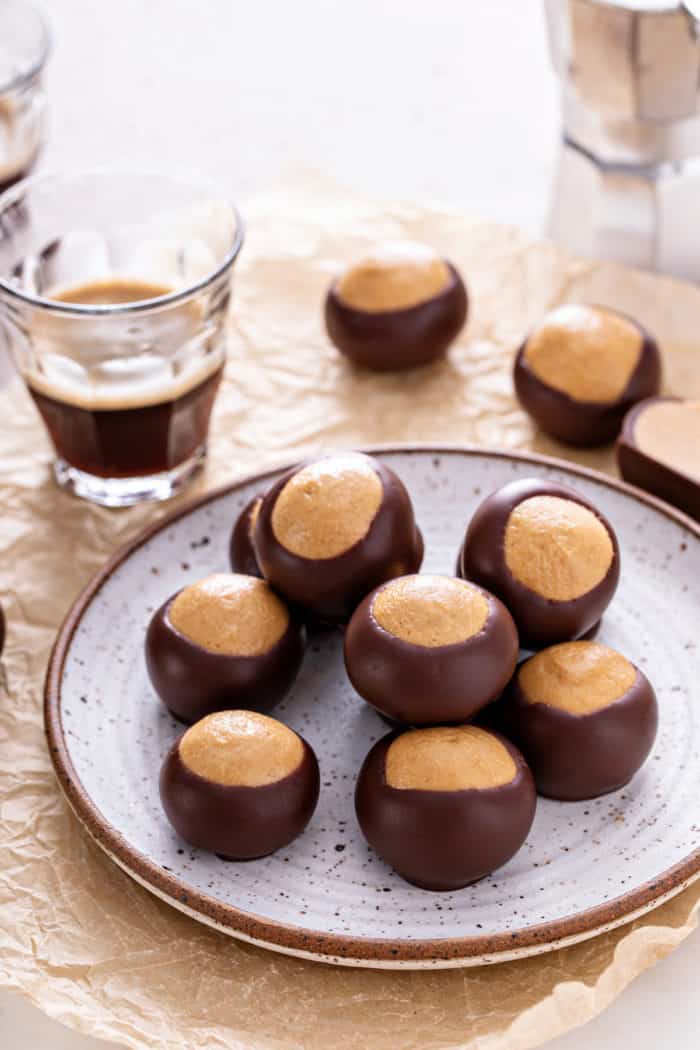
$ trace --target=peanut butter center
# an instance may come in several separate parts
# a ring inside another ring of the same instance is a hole
[[[543,383],[581,402],[615,402],[623,395],[641,354],[643,338],[639,329],[629,321],[610,311],[595,307],[571,304],[562,306],[547,314],[540,325],[529,335],[523,356],[531,370]]]
[[[675,402],[671,401],[654,402],[638,414],[634,424],[634,439],[639,450],[651,458],[700,483],[700,401]]]
[[[180,759],[190,771],[215,783],[226,786],[259,787],[279,781],[292,773],[299,767],[304,755],[303,743],[297,734],[275,719],[250,711],[235,710],[218,712],[205,717],[186,731],[179,744]]]
[[[534,592],[549,600],[568,601],[581,597],[603,580],[613,561],[614,547],[608,530],[591,510],[572,500],[544,495],[524,500],[514,508],[508,519],[504,540],[506,565],[514,578]]]
[[[637,676],[636,668],[617,651],[595,642],[577,641],[556,645],[541,651],[523,664],[518,673],[519,684],[528,702],[545,704],[577,715],[589,714],[605,707],[624,696],[633,686]]]
[[[386,782],[392,788],[434,791],[452,791],[494,788],[511,782],[516,776],[516,765],[511,755],[502,742],[490,732],[471,725],[454,727],[435,727],[408,731],[395,739],[387,750],[385,769]]]
[[[379,626],[397,638],[414,645],[433,648],[465,642],[482,630],[488,617],[489,605],[483,593],[471,583],[454,578],[428,574],[406,576],[392,581],[381,588],[372,601],[371,614]]]
[[[338,281],[337,293],[346,305],[370,313],[376,313],[406,309],[432,299],[447,288],[451,280],[451,274],[446,262],[427,246],[413,243],[399,243],[380,246],[369,256],[352,265]]]
[[[287,482],[277,497],[271,516],[272,530],[278,542],[293,554],[310,559],[328,559],[344,553],[365,537],[382,503],[383,486],[370,458],[358,453],[344,453],[320,459],[297,471]]]
[[[289,614],[285,605],[262,579],[233,573],[212,575],[186,587],[175,597],[168,608],[167,617],[172,627],[191,641],[210,652],[222,655],[248,657],[257,656],[267,652],[282,638],[289,624]]]

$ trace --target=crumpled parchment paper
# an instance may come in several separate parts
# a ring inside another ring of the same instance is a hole
[[[58,491],[49,477],[50,449],[22,385],[15,382],[0,395],[0,580],[9,627],[0,694],[0,984],[25,994],[45,1012],[77,1029],[136,1048],[285,1048],[365,1050],[525,1050],[575,1026],[602,1010],[635,976],[669,952],[696,926],[700,888],[697,884],[640,921],[585,943],[529,960],[460,971],[386,972],[341,969],[277,955],[231,940],[184,917],[132,882],[92,845],[63,801],[52,773],[43,738],[41,696],[44,671],[54,634],[72,599],[109,554],[145,524],[171,508],[147,507],[115,512],[88,506]],[[612,469],[611,452],[574,454],[537,435],[514,401],[510,377],[512,354],[528,328],[546,308],[565,300],[589,300],[617,306],[644,321],[663,343],[668,390],[700,397],[700,346],[696,333],[700,294],[694,287],[609,265],[573,260],[551,245],[534,242],[516,230],[475,221],[442,210],[373,203],[308,180],[298,187],[261,195],[247,208],[248,238],[236,275],[231,355],[216,408],[207,476],[190,493],[315,449],[389,441],[471,442],[561,454],[599,468]],[[329,346],[322,327],[321,303],[327,284],[344,262],[386,237],[426,240],[455,262],[467,278],[473,304],[468,328],[444,364],[403,376],[374,376],[356,372]]]

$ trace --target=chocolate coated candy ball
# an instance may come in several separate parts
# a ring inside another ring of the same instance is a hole
[[[531,768],[540,794],[562,800],[581,800],[595,797],[620,788],[630,780],[648,756],[656,735],[658,714],[655,694],[645,675],[621,654],[599,643],[578,641],[562,644],[543,650],[521,665],[502,701],[496,705],[499,723],[521,748]]]
[[[535,812],[536,796],[532,775],[517,748],[498,735],[475,726],[425,728],[390,734],[376,743],[365,760],[357,781],[355,801],[359,825],[372,848],[406,880],[428,890],[453,891],[476,881],[504,864],[522,845],[530,829]]]
[[[373,458],[356,452],[333,454],[290,470],[271,488],[262,501],[255,529],[255,548],[263,575],[277,591],[322,619],[333,622],[345,622],[368,592],[387,579],[418,570],[423,557],[423,543],[415,523],[412,505],[403,483],[391,470]]]
[[[146,636],[146,656],[148,672],[156,692],[175,716],[186,722],[194,722],[215,711],[244,705],[254,710],[268,710],[285,696],[297,675],[303,656],[303,630],[283,602],[261,579],[237,574],[217,574],[190,585],[168,600],[153,616]]]
[[[303,738],[275,719],[248,710],[231,710],[211,714],[187,730],[165,757],[160,776],[160,796],[168,819],[180,836],[193,846],[212,851],[229,860],[247,860],[265,856],[288,844],[304,830],[316,808],[319,792],[319,769],[315,753]]]
[[[262,498],[260,493],[248,503],[236,520],[230,537],[230,563],[234,572],[252,576],[262,577],[253,544],[253,534]]]
[[[635,406],[626,416],[617,446],[617,460],[622,477],[627,481],[674,505],[700,522],[700,401],[687,401],[670,398],[650,398]]]
[[[619,433],[625,413],[639,400],[657,394],[660,387],[661,370],[660,355],[656,342],[636,321],[607,308],[573,304],[559,307],[548,314],[526,339],[516,358],[514,374],[516,392],[521,404],[543,431],[558,440],[574,446],[595,446],[612,442]]]
[[[462,279],[454,266],[422,244],[389,244],[351,266],[329,289],[325,305],[325,319],[329,336],[338,349],[355,363],[375,371],[397,371],[428,364],[442,356],[464,326],[468,309],[467,293]]]
[[[473,584],[450,577],[430,575],[410,575],[383,584],[364,599],[351,618],[345,636],[345,663],[352,685],[364,699],[391,720],[415,725],[464,722],[501,693],[515,669],[519,650],[518,635],[510,613],[497,598]]]
[[[619,547],[611,525],[590,502],[573,490],[538,479],[526,479],[507,484],[492,494],[478,508],[468,527],[460,559],[460,575],[490,590],[500,598],[513,616],[523,647],[536,648],[579,637],[589,631],[600,618],[615,593],[619,577]]]

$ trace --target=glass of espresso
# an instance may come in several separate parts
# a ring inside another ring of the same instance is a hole
[[[46,98],[42,82],[43,73],[50,49],[50,36],[47,25],[39,12],[25,0],[0,0],[0,192],[27,173],[34,162],[44,138]]]
[[[210,415],[223,370],[232,269],[243,243],[243,229],[237,210],[208,185],[157,173],[97,171],[66,175],[42,175],[25,180],[0,196],[0,329],[50,435],[56,454],[54,473],[59,485],[90,501],[111,507],[172,497],[198,473],[204,464]]]

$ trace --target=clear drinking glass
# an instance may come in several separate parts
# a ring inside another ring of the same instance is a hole
[[[42,84],[43,71],[50,49],[50,35],[43,17],[33,6],[23,0],[1,0],[0,5],[0,192],[29,171],[38,153],[44,137],[46,100]]]
[[[0,329],[51,437],[57,457],[53,468],[58,484],[84,498],[108,506],[124,506],[143,501],[167,499],[181,489],[201,468],[205,457],[209,419],[226,356],[226,320],[231,290],[231,270],[243,243],[242,223],[236,209],[207,185],[162,174],[138,172],[98,171],[63,175],[41,175],[25,180],[0,196]]]

